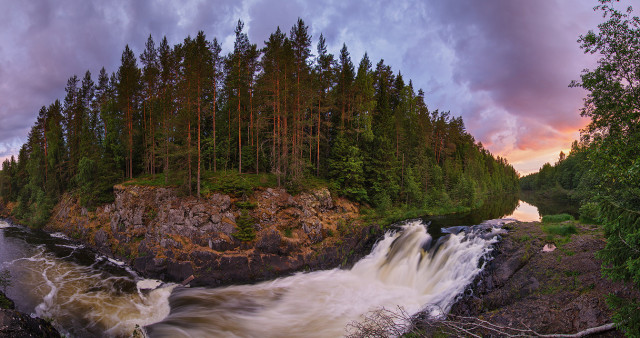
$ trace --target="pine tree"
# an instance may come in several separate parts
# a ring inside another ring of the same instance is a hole
[[[133,141],[134,127],[134,115],[136,112],[140,86],[140,71],[137,65],[137,61],[135,56],[127,44],[122,54],[121,63],[117,74],[118,80],[117,85],[117,89],[120,108],[125,113],[126,131],[127,129],[126,140],[127,150],[126,173],[126,178],[133,178],[133,161],[134,145]]]
[[[316,175],[320,176],[321,161],[320,159],[321,147],[320,142],[322,125],[328,122],[328,116],[331,106],[330,98],[329,93],[333,88],[335,80],[334,65],[335,61],[333,55],[327,52],[327,48],[325,39],[321,33],[317,47],[317,52],[316,67],[315,71],[317,84],[316,87],[318,91],[317,97],[318,105],[316,124]]]

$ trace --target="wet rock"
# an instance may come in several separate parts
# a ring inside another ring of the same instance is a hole
[[[250,274],[248,257],[243,255],[236,255],[232,256],[222,256],[219,261],[219,272],[221,276],[221,280],[227,283],[230,281],[247,281]]]
[[[107,234],[104,230],[100,229],[95,232],[94,237],[94,242],[99,252],[105,253],[109,255],[111,254],[111,252],[109,244],[109,239]]]
[[[0,309],[0,336],[5,337],[27,338],[28,337],[43,337],[47,338],[52,337],[60,337],[60,335],[56,329],[48,322],[40,318],[33,318],[30,316],[14,310],[6,309]]]
[[[185,280],[191,276],[194,272],[193,268],[190,262],[178,261],[172,261],[174,260],[168,262],[167,267],[167,277],[171,280],[177,282],[181,282]]]

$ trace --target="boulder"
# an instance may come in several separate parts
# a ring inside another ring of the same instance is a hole
[[[231,205],[231,201],[230,196],[216,193],[209,198],[210,204],[217,207],[221,210],[219,211],[222,212],[228,211]]]
[[[0,309],[0,336],[5,337],[43,337],[47,338],[52,337],[61,337],[57,330],[48,322],[40,318],[33,318],[30,316],[14,310],[6,309]]]
[[[269,228],[261,231],[258,235],[259,240],[257,241],[256,248],[262,252],[267,253],[275,254],[281,252],[280,247],[282,237],[279,232],[279,231],[273,228]]]

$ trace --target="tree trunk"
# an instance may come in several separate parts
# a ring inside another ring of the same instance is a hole
[[[192,172],[191,153],[191,149],[190,151],[191,143],[191,122],[189,118],[188,125],[187,148],[188,148],[187,154],[188,160],[188,187],[190,197],[192,194]]]
[[[199,199],[200,195],[201,175],[201,112],[200,83],[198,83],[198,135],[197,139],[198,157],[197,180],[197,195],[196,195]]]
[[[213,149],[214,147],[213,154],[213,168],[214,174],[217,170],[217,162],[216,149],[217,151],[216,142],[216,100],[217,88],[216,81],[214,80],[213,101],[213,110],[212,114],[213,120]]]

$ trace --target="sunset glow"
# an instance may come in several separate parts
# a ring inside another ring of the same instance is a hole
[[[169,1],[161,2],[123,1],[117,3],[77,1],[45,6],[30,2],[1,1],[0,18],[6,27],[0,34],[3,47],[0,51],[0,159],[16,156],[40,107],[63,97],[66,80],[74,74],[81,75],[88,69],[95,75],[103,65],[109,73],[116,70],[122,50],[127,43],[138,56],[143,50],[145,41],[150,34],[158,41],[166,35],[171,44],[202,29],[209,36],[218,38],[225,54],[233,48],[233,27],[238,18],[244,20],[250,39],[260,45],[277,26],[290,27],[299,16],[310,26],[314,47],[321,32],[325,35],[330,53],[337,54],[343,43],[348,46],[353,60],[357,62],[366,51],[374,63],[383,58],[393,71],[413,80],[414,89],[424,89],[429,110],[450,111],[453,116],[462,116],[468,131],[494,154],[504,157],[522,174],[533,172],[546,162],[553,162],[560,150],[566,150],[588,121],[578,115],[585,92],[567,86],[586,68],[592,68],[597,57],[583,54],[576,41],[580,35],[596,27],[600,16],[592,10],[594,3],[587,1],[516,2],[505,0],[485,2],[466,0],[431,2],[412,0],[373,3],[318,1],[230,1],[173,3]]]

